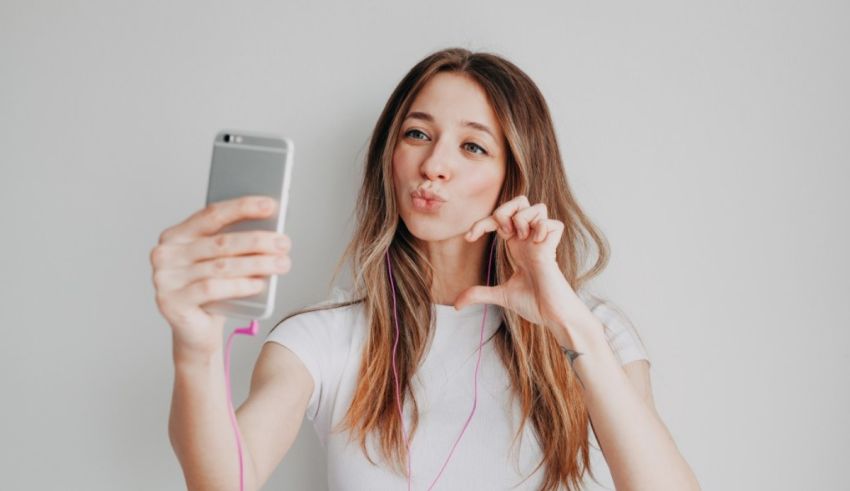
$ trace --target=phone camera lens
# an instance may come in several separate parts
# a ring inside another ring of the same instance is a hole
[[[225,134],[223,138],[225,142],[230,142],[231,135],[227,134]]]

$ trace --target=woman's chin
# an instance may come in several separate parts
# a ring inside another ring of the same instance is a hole
[[[446,227],[439,224],[431,223],[424,223],[418,219],[404,222],[410,234],[420,240],[429,242],[438,241],[443,241],[460,235],[463,233],[450,230]]]

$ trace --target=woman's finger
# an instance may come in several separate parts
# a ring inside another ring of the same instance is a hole
[[[532,228],[534,231],[534,236],[533,240],[536,244],[544,241],[549,231],[547,222],[546,218],[541,220],[538,220],[532,223]]]
[[[541,221],[539,228],[539,240],[536,240],[536,242],[543,242],[547,240],[550,233],[556,233],[560,234],[564,230],[564,225],[561,221],[553,219],[548,219]]]
[[[545,220],[547,217],[547,212],[546,207],[543,203],[539,203],[521,210],[520,210],[513,215],[512,221],[517,231],[517,236],[523,240],[527,239],[532,231],[531,222],[541,220]]]
[[[159,244],[174,243],[181,244],[191,242],[201,237],[213,235],[227,225],[245,219],[252,218],[256,219],[270,216],[277,209],[278,201],[268,197],[251,195],[212,203],[194,213],[182,222],[165,230],[160,236]]]
[[[482,236],[483,234],[498,230],[500,235],[504,238],[507,238],[497,222],[492,216],[488,216],[474,223],[466,235],[466,239],[473,242]]]
[[[504,229],[509,237],[516,233],[515,229],[512,223],[511,217],[518,211],[529,207],[530,205],[526,196],[520,195],[496,208],[492,214],[498,225]]]

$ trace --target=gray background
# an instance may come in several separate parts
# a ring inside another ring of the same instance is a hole
[[[280,282],[275,316],[261,324],[263,336],[285,312],[325,297],[331,272],[352,230],[348,224],[367,138],[386,98],[405,71],[428,52],[453,45],[501,53],[526,70],[542,89],[553,112],[568,174],[582,204],[612,242],[613,258],[597,286],[629,313],[650,349],[655,395],[661,415],[706,490],[837,489],[845,486],[844,464],[850,453],[848,258],[848,89],[848,3],[839,1],[591,2],[357,2],[3,2],[0,6],[0,108],[2,269],[0,367],[3,394],[0,472],[4,489],[182,489],[183,477],[166,435],[173,373],[169,327],[156,309],[148,255],[160,232],[203,206],[213,134],[224,126],[275,132],[290,136],[297,145],[288,232],[294,240],[293,269]],[[324,457],[310,424],[304,425],[295,446],[264,489],[324,489]],[[234,348],[234,399],[243,401],[261,339],[239,337]]]

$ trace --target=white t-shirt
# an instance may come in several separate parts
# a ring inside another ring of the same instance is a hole
[[[288,318],[271,332],[266,339],[286,346],[300,358],[313,377],[314,387],[306,413],[327,453],[328,489],[334,491],[407,490],[406,478],[390,471],[373,439],[367,439],[370,457],[380,465],[374,466],[366,459],[357,440],[347,443],[348,433],[330,433],[330,429],[344,417],[352,400],[367,332],[363,303],[305,313]],[[541,487],[544,466],[528,477],[542,457],[533,424],[528,419],[521,441],[514,448],[517,455],[511,455],[511,442],[521,414],[518,402],[509,407],[510,379],[490,340],[502,320],[502,307],[486,304],[487,314],[478,376],[476,411],[434,489],[495,490],[510,489],[536,491]],[[435,304],[436,320],[433,342],[412,383],[419,406],[420,422],[411,444],[412,490],[427,490],[439,473],[473,408],[475,370],[485,304],[470,305],[458,312],[450,305]],[[649,358],[633,326],[616,310],[580,292],[580,297],[602,323],[610,346],[621,364]],[[610,473],[591,431],[591,467],[600,484],[585,478],[585,490],[613,489]],[[404,407],[405,432],[410,430],[410,401]],[[334,300],[345,298],[346,292],[337,289]]]

